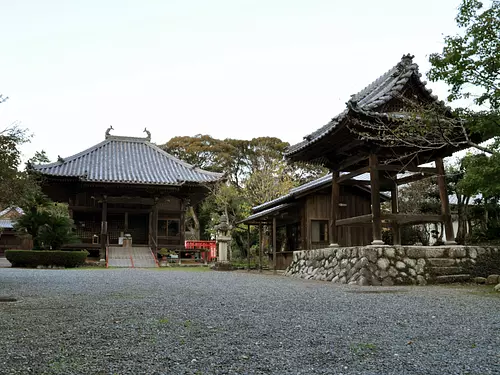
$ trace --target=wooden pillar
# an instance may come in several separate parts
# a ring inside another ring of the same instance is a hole
[[[101,244],[100,259],[105,259],[106,255],[107,239],[108,239],[107,228],[107,205],[106,196],[103,197],[102,205],[102,209],[101,228]]]
[[[129,223],[128,216],[128,212],[125,212],[124,217],[124,228],[125,234],[128,230],[128,221]]]
[[[381,216],[380,197],[380,183],[378,167],[378,158],[376,154],[370,154],[369,159],[370,174],[371,194],[372,216],[372,226],[373,238],[372,245],[383,245],[382,236]]]
[[[393,185],[391,189],[391,199],[392,213],[396,215],[399,211],[398,202],[398,186],[395,179],[394,180]],[[399,225],[397,221],[393,221],[392,224],[393,244],[396,245],[401,245],[401,231]],[[396,175],[393,177],[396,178]]]
[[[331,202],[330,225],[330,247],[339,247],[338,238],[338,229],[336,223],[338,217],[340,194],[340,187],[338,182],[339,172],[337,171],[332,171],[332,187]]]
[[[250,241],[250,225],[247,225],[247,259],[248,271],[250,271],[250,248],[251,250]]]
[[[156,252],[158,249],[158,207],[158,200],[156,197],[155,200],[153,207],[152,218],[152,228],[153,238],[152,236],[153,242],[153,247],[154,245]]]
[[[262,272],[263,250],[263,228],[261,223],[259,223],[259,272]]]
[[[181,204],[180,223],[179,229],[180,231],[180,246],[183,247],[185,246],[185,211],[186,209],[184,200],[181,200]]]
[[[277,240],[276,231],[277,233],[276,226],[276,217],[273,217],[272,230],[272,238],[273,244],[272,242],[273,250],[273,273],[275,274],[277,273],[276,264],[276,250]]]
[[[451,215],[449,204],[449,199],[447,191],[445,175],[444,163],[442,158],[437,158],[435,162],[436,166],[438,183],[441,203],[441,209],[444,221],[445,231],[446,235],[446,239],[445,244],[450,245],[456,244]]]
[[[153,213],[152,209],[149,213],[149,217],[148,234],[148,245],[153,249],[153,253],[156,253],[156,249],[153,248],[154,246],[152,241],[153,237]]]

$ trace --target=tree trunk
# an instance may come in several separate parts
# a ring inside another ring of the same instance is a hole
[[[199,220],[197,216],[196,211],[193,206],[190,206],[189,208],[191,217],[192,217],[194,225],[193,230],[194,228],[195,235],[198,240],[200,239],[200,234],[201,236],[200,229],[200,225]]]

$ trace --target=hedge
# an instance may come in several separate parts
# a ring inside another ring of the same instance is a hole
[[[70,251],[72,252],[57,250],[48,250],[44,251],[30,250],[6,250],[5,255],[7,259],[12,265],[14,267],[26,267],[49,266],[77,267],[75,266],[83,265],[89,253],[85,250],[81,251]]]

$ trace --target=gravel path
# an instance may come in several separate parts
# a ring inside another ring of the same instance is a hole
[[[0,302],[0,374],[341,374],[468,374],[473,375],[500,374],[500,300],[497,296],[457,287],[358,287],[242,272],[232,272],[123,269],[103,270],[32,270],[1,268],[0,273],[0,296],[16,297],[18,302]]]

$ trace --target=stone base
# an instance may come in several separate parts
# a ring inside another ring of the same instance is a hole
[[[232,265],[228,262],[215,262],[212,268],[213,270],[220,271],[229,271],[233,270],[233,269]]]
[[[485,264],[489,273],[500,273],[500,263],[494,260],[500,258],[500,249],[492,247],[442,246],[431,247],[427,246],[409,246],[370,245],[357,247],[330,247],[322,249],[299,251],[294,252],[292,262],[285,272],[285,275],[307,279],[330,281],[339,283],[348,284],[383,286],[398,285],[425,285],[429,283],[466,281],[472,276],[479,276],[486,271]]]

